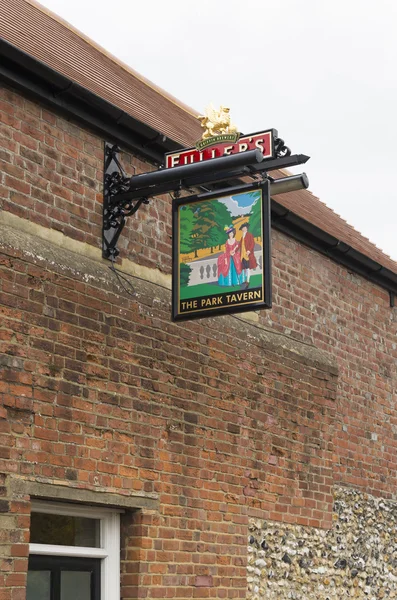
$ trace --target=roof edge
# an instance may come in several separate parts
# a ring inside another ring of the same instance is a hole
[[[57,14],[36,0],[24,0],[29,4],[60,24],[67,29],[72,32],[90,46],[94,48],[103,55],[122,68],[135,78],[139,80],[154,91],[165,98],[195,118],[199,113],[193,108],[182,102],[177,98],[138,72],[123,61],[119,59],[105,48]]]
[[[107,138],[107,141],[117,143],[132,151],[144,159],[158,165],[162,164],[164,160],[164,153],[180,149],[181,145],[150,126],[136,119],[120,108],[104,99],[8,42],[0,37],[0,77],[3,81],[19,90],[24,92],[27,96],[74,118]]]
[[[272,199],[271,205],[272,221],[272,227],[284,233],[326,256],[335,262],[360,275],[364,278],[378,285],[389,292],[390,298],[390,305],[394,307],[394,300],[397,295],[397,274],[341,240],[333,236],[299,216]]]

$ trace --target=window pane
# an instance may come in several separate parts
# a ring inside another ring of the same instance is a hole
[[[91,600],[91,573],[82,571],[61,571],[61,595],[60,600]]]
[[[38,513],[33,512],[31,516],[31,532],[30,543],[61,545],[73,546],[96,547],[100,547],[99,530],[99,519],[93,519],[61,515]]]
[[[26,600],[50,600],[50,595],[51,575],[50,571],[28,571],[27,582]]]

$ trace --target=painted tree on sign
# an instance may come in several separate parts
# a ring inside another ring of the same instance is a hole
[[[224,243],[225,239],[224,227],[231,222],[231,214],[224,204],[217,199],[202,201],[195,212],[196,218],[192,231],[193,243],[197,249],[202,248],[211,248],[211,255],[214,251],[214,247]]]
[[[255,237],[261,237],[262,233],[262,196],[260,191],[254,191],[249,194],[252,195],[253,199],[256,198],[251,210],[249,222],[250,224],[250,232]]]
[[[195,258],[198,258],[198,250],[208,248],[213,254],[215,246],[220,248],[225,241],[225,236],[224,227],[228,225],[232,222],[232,216],[228,208],[223,203],[216,199],[213,199],[190,205],[181,206],[179,215],[180,223],[180,254],[186,254],[195,251]]]
[[[197,255],[197,249],[210,248],[213,244],[213,229],[216,224],[216,215],[213,202],[209,200],[210,201],[204,201],[199,204],[196,211],[196,217],[192,232],[193,238],[196,241],[195,248]]]
[[[194,249],[192,241],[192,233],[195,217],[191,207],[187,205],[185,205],[180,208],[179,218],[180,220],[179,226],[180,246],[180,253],[185,254],[192,252]]]
[[[217,200],[214,202],[215,206],[216,219],[217,221],[216,233],[214,236],[214,245],[218,246],[221,250],[221,245],[225,243],[225,232],[224,227],[230,225],[232,222],[232,217],[231,213],[224,203]]]

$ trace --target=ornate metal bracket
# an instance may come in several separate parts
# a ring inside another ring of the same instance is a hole
[[[142,204],[148,204],[149,200],[144,197],[132,200],[118,197],[129,190],[131,177],[127,176],[118,158],[118,154],[120,150],[117,146],[105,143],[104,184],[103,223],[102,248],[103,252],[103,258],[113,260],[118,256],[119,252],[117,245],[118,240],[126,222],[125,218],[134,214]]]
[[[291,151],[289,147],[285,145],[284,140],[280,138],[275,138],[274,142],[274,146],[275,152],[277,158],[282,158],[287,157],[291,155]]]
[[[138,174],[132,177],[127,176],[118,158],[119,147],[109,144],[105,144],[104,175],[103,234],[102,239],[103,257],[114,261],[119,253],[117,244],[126,221],[126,217],[133,215],[141,205],[149,203],[149,198],[167,193],[177,193],[182,189],[190,190],[209,185],[217,185],[223,182],[237,180],[244,176],[257,177],[261,175],[268,180],[268,170],[284,168],[290,166],[304,163],[310,158],[304,155],[291,155],[291,151],[279,137],[274,140],[274,157],[265,160],[262,152],[258,149],[250,150],[220,157],[215,160],[198,161],[181,166]],[[295,176],[273,182],[272,187],[279,189],[273,193],[285,193],[294,189],[307,188],[307,178]]]

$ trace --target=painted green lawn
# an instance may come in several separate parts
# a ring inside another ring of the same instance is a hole
[[[200,284],[193,286],[181,286],[180,293],[180,299],[183,300],[187,299],[213,295],[223,293],[245,291],[245,288],[243,284],[238,286],[221,286],[216,283],[210,284]],[[251,276],[249,289],[261,287],[262,283],[262,274]]]

